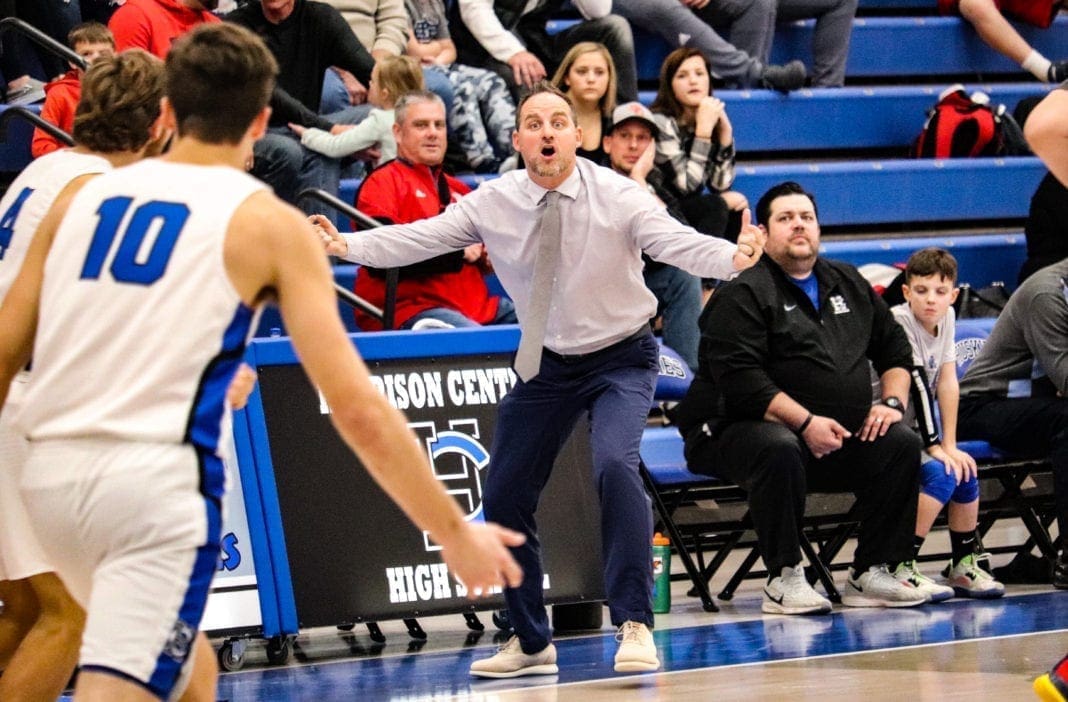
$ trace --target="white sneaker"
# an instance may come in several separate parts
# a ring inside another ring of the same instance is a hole
[[[783,567],[780,576],[775,577],[764,586],[762,612],[774,614],[813,614],[830,612],[832,608],[831,602],[813,589],[806,579],[803,567],[799,564],[793,567]]]
[[[951,564],[946,577],[956,594],[961,597],[984,599],[1000,598],[1004,593],[1004,585],[995,579],[989,571],[980,566],[980,562],[989,563],[989,554],[970,554],[955,565]]]
[[[619,646],[614,661],[614,671],[619,672],[631,672],[654,671],[660,668],[660,663],[652,634],[645,624],[627,620],[618,630],[616,636]]]
[[[926,595],[928,602],[935,603],[944,601],[953,597],[955,589],[938,583],[918,570],[915,560],[899,563],[893,575],[902,583],[911,585]]]
[[[890,572],[885,564],[873,565],[866,571],[858,575],[850,568],[845,590],[842,596],[842,604],[853,607],[909,607],[924,604],[928,600],[925,594],[910,584],[902,583]]]
[[[504,645],[500,646],[497,653],[492,657],[473,662],[470,667],[470,674],[477,677],[496,678],[510,678],[531,675],[550,675],[558,673],[555,647],[551,642],[539,652],[534,654],[526,654],[522,650],[518,636],[513,635]]]

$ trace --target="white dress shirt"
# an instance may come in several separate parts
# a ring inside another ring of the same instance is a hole
[[[543,346],[563,355],[594,352],[628,337],[655,315],[658,303],[643,281],[642,250],[654,259],[686,270],[698,276],[726,279],[736,274],[732,261],[737,246],[725,240],[704,235],[672,218],[654,197],[630,179],[578,157],[575,171],[559,186],[562,233],[560,258]],[[545,190],[532,181],[525,170],[515,170],[486,183],[433,218],[344,236],[349,248],[345,259],[378,268],[399,267],[479,242],[484,243],[498,277],[515,304],[519,321],[522,326],[532,292],[530,288],[538,246],[537,237]]]

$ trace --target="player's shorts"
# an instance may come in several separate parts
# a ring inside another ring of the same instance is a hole
[[[1016,20],[1042,28],[1048,28],[1061,8],[1062,0],[993,0],[995,5],[1007,18]],[[959,15],[960,0],[937,0],[938,10],[941,15]]]
[[[19,486],[29,448],[28,442],[12,425],[24,384],[22,379],[17,378],[11,385],[7,401],[0,415],[0,580],[18,580],[54,570],[46,557],[33,529],[20,495]]]
[[[192,663],[191,654],[218,559],[221,519],[219,503],[200,494],[200,467],[196,450],[188,445],[137,443],[95,439],[32,442],[21,489],[30,517],[40,526],[37,533],[58,574],[75,600],[87,610],[87,621],[80,654],[81,669],[112,674],[137,683],[163,699],[182,691]],[[218,461],[213,456],[200,456],[202,461]]]

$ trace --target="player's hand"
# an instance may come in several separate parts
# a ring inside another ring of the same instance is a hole
[[[546,77],[546,69],[540,60],[532,53],[528,51],[520,51],[511,57],[507,62],[513,71],[516,84],[530,88],[536,83]]]
[[[902,420],[903,416],[901,412],[882,404],[874,404],[869,412],[863,423],[859,433],[860,441],[873,441],[885,435],[891,425]]]
[[[950,446],[943,444],[929,448],[929,453],[940,460],[945,464],[947,474],[951,472],[955,475],[957,485],[977,476],[977,466],[974,458],[969,454],[959,449],[954,445]],[[935,454],[936,447],[941,455]]]
[[[736,271],[742,271],[754,265],[762,255],[766,240],[764,232],[758,227],[752,224],[750,209],[746,208],[742,213],[742,219],[740,231],[737,242],[737,249],[733,257],[732,262]]]
[[[523,544],[525,540],[524,535],[492,523],[466,522],[449,541],[441,541],[443,558],[451,573],[466,585],[468,599],[474,599],[489,594],[494,587],[519,587],[523,578],[523,572],[512,556],[508,549]]]
[[[345,256],[348,252],[348,245],[346,240],[340,234],[330,219],[325,216],[320,214],[309,216],[308,220],[315,230],[321,241],[327,254],[334,256]]]
[[[812,454],[817,458],[821,458],[842,447],[843,441],[851,436],[851,433],[835,420],[829,417],[814,415],[812,419],[801,435]]]
[[[246,406],[248,398],[253,390],[258,377],[256,371],[243,361],[239,366],[229,385],[226,395],[227,402],[232,410],[240,410]]]

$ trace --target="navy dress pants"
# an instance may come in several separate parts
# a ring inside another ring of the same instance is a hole
[[[538,375],[526,383],[519,381],[500,404],[483,499],[486,518],[527,535],[526,543],[511,550],[525,574],[521,587],[505,589],[510,620],[526,653],[541,651],[552,639],[542,588],[543,572],[535,516],[540,496],[550,476],[556,458],[584,411],[589,415],[594,478],[600,501],[606,590],[612,623],[617,626],[628,620],[652,624],[651,505],[638,471],[640,442],[652,400],[658,369],[658,346],[648,331],[602,350],[579,356],[561,356],[545,350]]]

